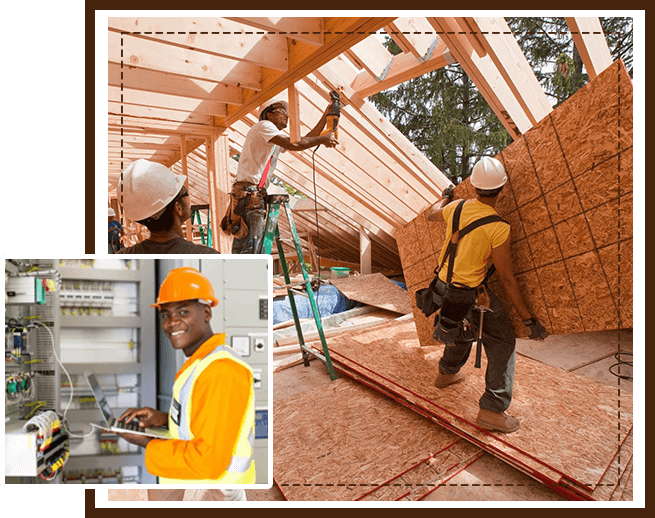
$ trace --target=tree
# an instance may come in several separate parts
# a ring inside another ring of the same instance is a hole
[[[506,147],[512,140],[493,111],[459,65],[453,65],[434,71],[372,96],[371,100],[384,115],[454,183],[458,183],[470,174],[473,164],[482,156],[493,156]],[[590,80],[584,72],[582,60],[575,47],[564,18],[507,18],[508,23],[533,70],[553,105],[557,106]],[[632,18],[600,18],[614,60],[622,57],[632,77]],[[397,54],[401,49],[388,37],[385,44],[392,54]]]

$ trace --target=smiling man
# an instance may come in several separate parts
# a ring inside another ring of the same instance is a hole
[[[256,254],[263,238],[266,213],[266,196],[272,173],[275,169],[279,151],[300,151],[323,144],[328,148],[335,147],[338,143],[331,131],[321,135],[327,120],[328,106],[315,127],[297,142],[292,142],[283,131],[289,122],[288,103],[282,100],[274,99],[268,101],[261,106],[259,120],[248,132],[239,159],[236,180],[233,186],[230,205],[226,214],[221,223],[222,230],[234,237],[232,248],[233,254]]]
[[[128,423],[137,417],[140,427],[168,425],[173,440],[161,440],[135,434],[121,434],[127,441],[146,448],[146,468],[164,484],[255,484],[255,467],[253,457],[254,419],[254,399],[252,370],[234,350],[224,344],[225,334],[214,334],[211,328],[212,307],[219,304],[209,280],[194,268],[185,267],[172,270],[161,285],[157,302],[151,306],[159,308],[162,329],[174,349],[183,351],[187,359],[175,378],[172,403],[168,414],[148,407],[127,410],[118,419]],[[224,490],[215,492],[221,499],[245,499],[243,490]],[[152,494],[151,499],[182,499],[183,490],[164,490],[167,496]]]

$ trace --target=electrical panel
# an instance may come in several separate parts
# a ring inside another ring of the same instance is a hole
[[[58,482],[63,467],[69,456],[69,436],[60,417],[57,385],[59,366],[55,360],[59,352],[59,329],[55,314],[61,282],[53,260],[5,260],[5,482],[10,483],[17,480],[24,482]]]

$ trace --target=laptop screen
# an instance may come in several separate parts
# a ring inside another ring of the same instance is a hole
[[[107,426],[112,426],[114,422],[114,418],[113,413],[99,384],[94,374],[90,373],[86,373],[85,376],[105,420]]]

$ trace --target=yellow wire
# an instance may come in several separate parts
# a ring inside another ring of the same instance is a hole
[[[31,415],[38,409],[42,407],[46,406],[47,402],[45,401],[39,401],[32,403],[24,405],[27,406],[37,405],[29,412],[31,413],[27,414],[26,419],[30,418]]]

